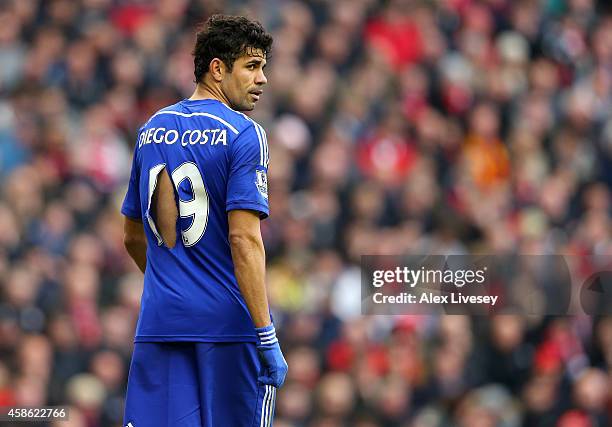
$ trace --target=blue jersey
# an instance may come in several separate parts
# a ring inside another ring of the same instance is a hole
[[[267,172],[269,158],[266,136],[262,127],[244,115],[231,109],[218,100],[202,100],[185,100],[156,112],[139,131],[128,189],[121,211],[125,216],[142,220],[148,241],[147,259],[140,313],[136,331],[136,342],[167,341],[200,341],[205,342],[256,341],[253,323],[235,277],[228,236],[228,210],[245,209],[259,212],[261,218],[268,217]],[[165,167],[175,187],[179,213],[177,243],[171,250],[164,244],[150,213],[152,196],[160,173]]]

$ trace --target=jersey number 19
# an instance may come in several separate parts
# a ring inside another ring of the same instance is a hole
[[[188,180],[191,190],[193,196],[191,200],[186,201],[179,198],[179,214],[181,218],[192,218],[192,224],[185,230],[181,230],[182,240],[185,247],[189,247],[195,245],[202,237],[207,227],[209,208],[209,198],[203,180],[202,176],[196,164],[192,162],[185,162],[179,166],[171,173],[172,181],[178,193],[180,184],[185,180]],[[147,217],[149,225],[156,237],[160,246],[163,242],[162,239],[149,212],[154,191],[156,187],[158,175],[164,168],[166,164],[158,164],[150,169],[149,174],[149,183],[148,206]]]

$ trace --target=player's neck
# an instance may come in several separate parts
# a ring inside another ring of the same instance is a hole
[[[230,106],[229,101],[223,93],[220,88],[208,84],[206,82],[202,83],[198,83],[193,94],[188,100],[195,100],[214,99],[224,103],[228,106]]]

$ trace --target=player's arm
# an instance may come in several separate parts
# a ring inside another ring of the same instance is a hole
[[[144,273],[146,266],[146,260],[147,242],[145,233],[143,223],[139,221],[126,216],[124,220],[124,244],[127,251],[130,256],[135,262],[141,271]]]
[[[147,243],[144,228],[142,222],[141,200],[139,190],[139,185],[140,169],[136,150],[133,156],[129,182],[126,194],[121,208],[121,212],[124,217],[124,245],[128,253],[143,273],[146,267],[146,257]],[[139,145],[136,143],[135,151]],[[138,132],[142,132],[143,128]]]
[[[252,318],[257,336],[257,349],[262,361],[262,371],[258,379],[263,384],[279,387],[283,384],[287,373],[287,364],[283,356],[276,334],[275,326],[271,323],[265,285],[265,253],[260,228],[260,220],[269,215],[267,184],[268,149],[265,133],[259,125],[254,124],[242,132],[238,138],[231,145],[231,164],[227,190],[226,209],[228,213],[229,238],[237,282]]]
[[[266,327],[271,323],[265,285],[265,252],[260,229],[260,219],[258,211],[241,210],[233,210],[228,213],[229,225],[229,237],[236,278],[256,328]]]
[[[265,252],[260,230],[260,213],[255,211],[239,209],[228,212],[229,224],[229,236],[236,277],[242,294],[253,320],[258,338],[257,348],[263,363],[264,369],[258,380],[263,383],[279,387],[283,384],[288,368],[279,345],[274,326],[271,322],[265,286]]]

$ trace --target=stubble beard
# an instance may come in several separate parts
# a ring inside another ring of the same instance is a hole
[[[252,111],[255,107],[256,103],[254,102],[249,102],[249,101],[245,99],[241,104],[236,106],[235,110],[240,111]]]

